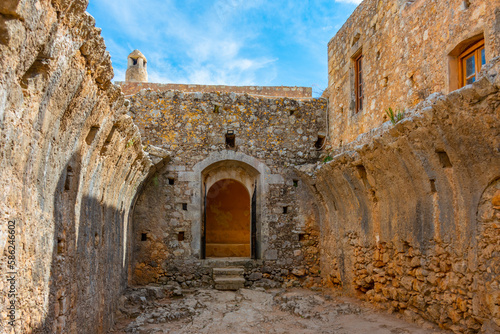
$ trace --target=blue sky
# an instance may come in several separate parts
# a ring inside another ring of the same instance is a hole
[[[102,34],[112,58],[115,75],[114,80],[124,81],[127,63],[126,56],[135,49],[139,49],[148,59],[149,82],[236,85],[281,86],[300,86],[313,87],[314,96],[327,87],[327,44],[362,0],[276,0],[272,1],[258,0],[141,0],[91,0],[87,10],[96,20],[96,26],[102,28]]]

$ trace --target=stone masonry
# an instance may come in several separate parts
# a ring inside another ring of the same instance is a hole
[[[153,285],[152,291],[179,293],[183,289],[215,286],[214,273],[235,272],[245,287],[257,288],[302,286],[341,292],[367,301],[415,321],[425,319],[456,333],[500,333],[500,0],[364,0],[328,45],[329,87],[322,98],[312,100],[309,87],[241,87],[184,85],[129,82],[112,85],[113,70],[108,52],[92,17],[85,12],[87,0],[0,1],[0,272],[0,333],[105,333],[110,330],[127,286]],[[251,257],[206,257],[206,203],[211,187],[226,179],[240,184],[252,199],[246,214],[251,222]],[[458,88],[457,56],[473,42],[484,39],[486,64],[473,84]],[[363,53],[364,107],[356,113],[355,100],[354,57]],[[384,112],[390,107],[404,112],[402,119],[391,123]],[[147,62],[133,53],[132,67]],[[15,305],[14,324],[9,324],[12,301]]]
[[[309,200],[312,195],[293,171],[294,165],[317,161],[321,151],[314,145],[325,136],[326,102],[321,99],[298,101],[287,98],[271,99],[231,93],[185,93],[178,91],[159,92],[143,91],[131,98],[131,115],[143,134],[142,140],[147,145],[166,152],[172,159],[167,166],[153,175],[140,196],[134,210],[134,261],[132,265],[133,282],[144,284],[175,280],[188,287],[212,284],[200,258],[200,227],[205,171],[220,163],[222,175],[238,178],[230,170],[242,168],[242,163],[257,170],[258,229],[259,261],[247,263],[248,284],[272,286],[285,282],[310,286],[319,283],[319,274],[317,240],[317,206]],[[225,136],[228,130],[235,132],[235,147],[227,149]],[[184,240],[177,240],[180,232]]]
[[[120,85],[124,94],[127,96],[134,95],[143,89],[149,89],[160,92],[171,90],[177,90],[185,92],[196,92],[209,93],[213,92],[246,94],[264,97],[287,97],[297,99],[308,99],[312,97],[312,87],[294,87],[278,86],[274,87],[270,86],[236,86],[214,85],[177,84],[170,84],[150,83],[126,81],[124,82],[116,82],[116,84]]]
[[[1,1],[0,6],[0,186],[0,248],[2,252],[0,258],[0,333],[104,333],[113,323],[114,311],[120,296],[127,285],[130,224],[129,215],[131,204],[139,185],[150,169],[152,163],[142,149],[138,129],[126,114],[127,108],[121,90],[110,82],[113,75],[110,59],[98,28],[94,28],[94,19],[85,12],[86,1]],[[14,271],[6,266],[10,250],[15,253],[14,283],[6,281],[6,273]],[[15,221],[13,249],[7,234],[8,221]],[[16,307],[14,327],[8,323],[12,300]],[[15,291],[15,298],[10,297],[8,291]]]
[[[329,97],[331,141],[332,149],[351,142],[358,136],[382,125],[387,120],[386,109],[404,110],[413,107],[433,93],[447,94],[458,88],[456,81],[456,56],[474,37],[484,37],[487,62],[500,54],[500,0],[364,0],[328,45],[328,88],[324,95]],[[354,58],[360,51],[363,55],[363,68],[365,101],[363,111],[356,113],[354,98]]]

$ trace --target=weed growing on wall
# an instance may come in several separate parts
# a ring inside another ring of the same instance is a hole
[[[402,120],[404,117],[404,111],[398,110],[400,109],[394,110],[390,107],[386,110],[386,113],[388,116],[392,124],[394,125],[398,122]]]

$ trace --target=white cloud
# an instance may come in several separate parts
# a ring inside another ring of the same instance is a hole
[[[335,2],[344,3],[354,4],[358,5],[364,0],[335,0]]]
[[[326,46],[351,10],[351,6],[339,6],[339,2],[359,4],[361,0],[316,0],[300,1],[278,0],[274,1],[256,0],[218,0],[210,1],[188,0],[144,0],[139,3],[135,0],[90,0],[90,10],[98,16],[97,26],[103,27],[103,35],[112,57],[116,80],[123,80],[127,64],[126,57],[133,49],[139,49],[148,59],[149,82],[242,85],[302,85],[309,86],[316,82],[326,86]]]
[[[148,59],[149,82],[168,82],[206,84],[248,85],[257,83],[257,71],[267,68],[267,73],[276,73],[273,69],[275,60],[257,53],[251,57],[243,55],[243,49],[251,44],[258,32],[242,29],[235,23],[243,12],[257,7],[263,0],[248,1],[244,0],[219,0],[213,4],[194,1],[181,2],[157,0],[144,1],[138,6],[136,0],[101,0],[98,5],[116,25],[116,30],[130,39],[126,45],[121,44],[114,39],[106,39],[108,48],[113,56],[113,64],[115,68],[115,80],[123,80],[126,64],[126,56],[134,49],[140,49]]]

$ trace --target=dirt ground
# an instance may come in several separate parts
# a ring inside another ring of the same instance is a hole
[[[157,333],[185,334],[262,333],[279,334],[283,333],[346,334],[425,334],[451,333],[438,329],[429,323],[409,323],[385,312],[376,310],[356,300],[343,297],[334,297],[318,292],[300,289],[294,290],[284,290],[242,289],[238,291],[196,290],[186,292],[181,296],[173,297],[160,288],[149,288],[145,289],[132,289],[122,298],[116,326],[110,333],[138,333],[142,334]]]

